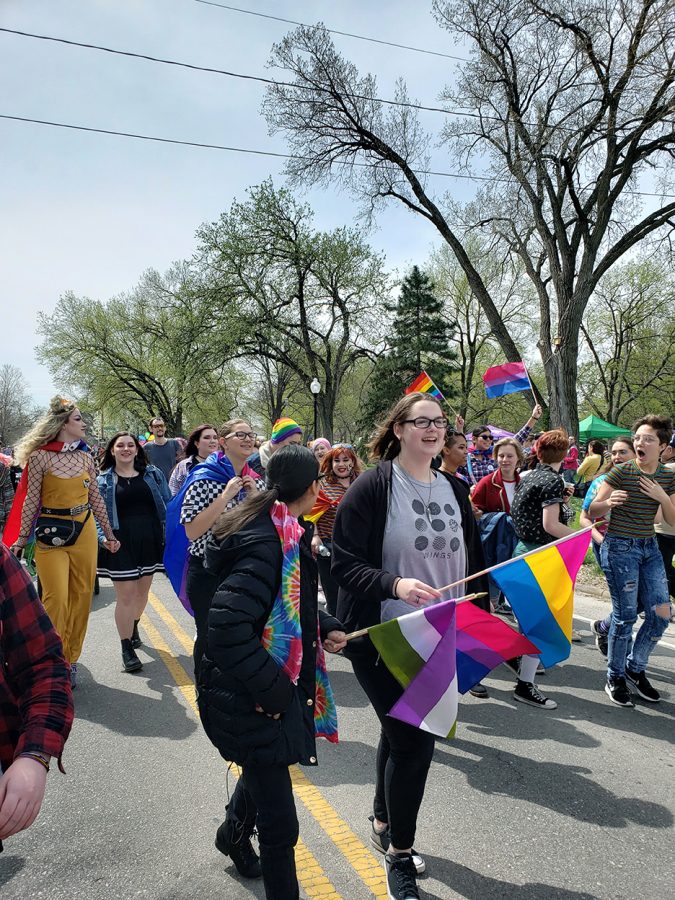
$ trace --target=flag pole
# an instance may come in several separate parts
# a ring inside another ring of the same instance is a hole
[[[369,628],[364,628],[345,635],[345,640],[347,641],[367,635],[369,631]],[[454,603],[460,603],[486,596],[486,592],[481,592],[477,593],[469,594],[463,597],[456,599]],[[425,607],[421,607],[418,609],[427,608]]]
[[[537,553],[544,549],[549,549],[569,541],[591,530],[604,520],[597,520],[594,524],[564,537],[550,543],[543,545],[516,557],[511,558],[486,569],[470,575],[465,578],[445,586],[437,589],[440,593],[444,593],[453,588],[466,583],[481,576],[487,575],[512,563],[524,559]]]
[[[529,369],[528,371],[526,366],[525,369],[527,374],[528,382],[530,386],[530,390],[533,396],[533,401],[534,399],[535,407],[539,402],[534,391],[533,387],[529,373]]]

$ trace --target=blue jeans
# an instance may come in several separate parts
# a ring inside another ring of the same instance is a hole
[[[655,538],[624,538],[607,534],[600,549],[602,569],[606,577],[612,602],[612,615],[608,643],[608,678],[624,677],[626,667],[635,672],[643,672],[646,668],[649,656],[669,624],[669,618],[657,615],[655,608],[670,602],[664,564]],[[645,618],[630,650],[632,627],[637,620],[638,608],[644,610]]]

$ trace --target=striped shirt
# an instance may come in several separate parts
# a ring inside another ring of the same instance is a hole
[[[317,521],[316,526],[319,535],[323,541],[332,540],[332,534],[337,511],[337,506],[349,488],[338,482],[329,481],[326,477],[321,483],[321,490],[329,500],[337,505],[331,506]]]
[[[606,483],[614,489],[626,491],[629,499],[623,504],[612,509],[608,531],[610,535],[628,538],[649,538],[655,536],[654,519],[660,504],[640,490],[639,479],[643,476],[659,483],[670,497],[675,493],[675,472],[668,469],[660,463],[654,473],[648,475],[640,470],[634,459],[617,466],[607,474]]]

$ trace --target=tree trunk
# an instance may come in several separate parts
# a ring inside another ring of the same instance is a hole
[[[562,426],[566,428],[570,434],[577,435],[578,423],[578,413],[576,389],[577,377],[577,349],[568,345],[563,345],[553,353],[544,362],[549,400],[550,424],[553,428]]]

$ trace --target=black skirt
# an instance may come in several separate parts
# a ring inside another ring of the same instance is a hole
[[[164,544],[163,527],[157,516],[149,515],[127,516],[114,533],[121,545],[117,553],[112,553],[100,546],[97,571],[99,576],[108,577],[114,581],[133,580],[159,572],[164,571],[163,560]]]

